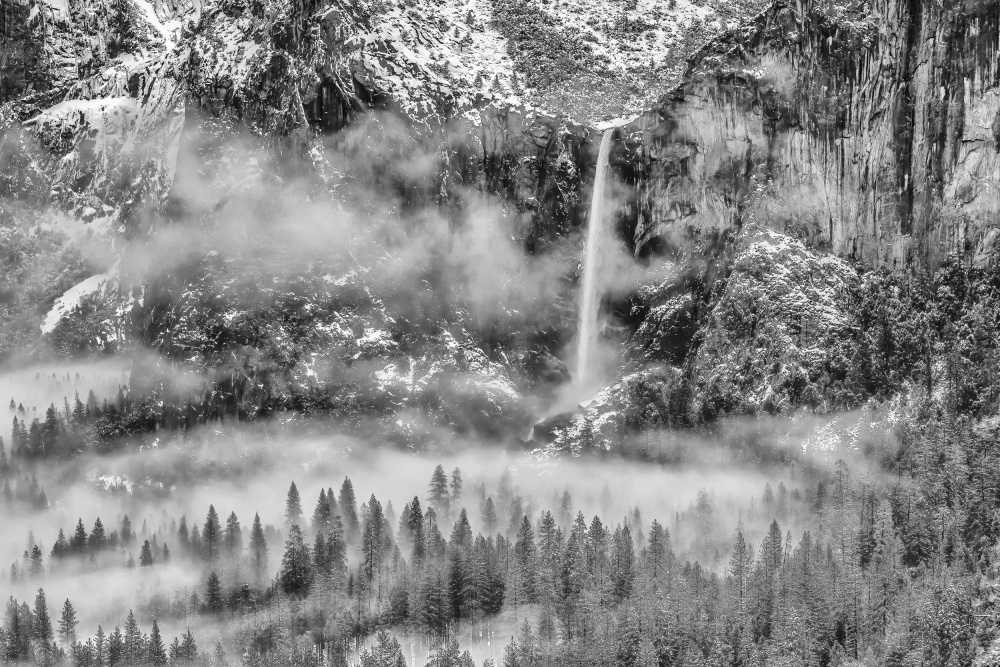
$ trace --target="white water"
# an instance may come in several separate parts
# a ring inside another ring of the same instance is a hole
[[[609,156],[614,128],[609,128],[604,132],[600,146],[596,167],[585,254],[583,260],[583,278],[580,294],[577,359],[574,383],[579,387],[588,382],[588,371],[592,369],[592,353],[595,346],[599,326],[598,311],[600,296],[598,281],[605,226],[603,216],[603,210],[606,178],[609,170]]]

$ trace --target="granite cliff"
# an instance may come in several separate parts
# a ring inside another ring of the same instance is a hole
[[[584,409],[566,422],[577,437],[587,414],[608,429],[710,420],[724,414],[855,407],[878,392],[848,372],[864,352],[869,329],[851,300],[884,270],[923,276],[955,262],[988,270],[995,258],[998,166],[1000,6],[995,2],[775,2],[763,8],[686,2],[605,4],[238,1],[194,2],[0,0],[0,136],[5,237],[23,248],[6,279],[5,336],[34,353],[94,354],[107,349],[152,351],[136,364],[134,402],[158,406],[141,424],[319,409],[362,422],[370,416],[407,434],[430,423],[503,437],[521,430],[559,393],[574,332],[574,294],[599,129],[615,125],[615,242],[632,267],[605,300],[620,370]],[[351,242],[332,243],[343,229],[303,235],[303,228],[331,219],[360,220],[351,226]],[[413,283],[405,290],[380,278],[403,262]],[[32,311],[17,294],[28,286],[41,292],[43,310]],[[518,249],[499,265],[483,242]],[[53,277],[35,286],[27,276],[41,263]],[[499,272],[488,290],[474,276],[483,267]],[[395,220],[390,236],[354,232],[383,225]],[[922,383],[903,373],[895,389]],[[32,341],[32,326],[42,326],[43,342]]]

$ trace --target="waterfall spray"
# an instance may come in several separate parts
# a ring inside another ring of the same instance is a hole
[[[576,385],[583,385],[588,379],[588,372],[591,362],[590,358],[597,334],[598,326],[598,307],[600,295],[597,287],[600,265],[600,255],[605,226],[602,214],[606,177],[609,170],[609,157],[614,128],[609,128],[604,132],[598,155],[588,226],[585,254],[583,260],[583,275],[580,297],[578,329],[578,344],[576,370],[574,380]]]

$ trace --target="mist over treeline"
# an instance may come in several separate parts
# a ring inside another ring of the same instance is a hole
[[[0,642],[0,664],[46,667],[184,667],[1000,667],[1000,279],[994,197],[1000,131],[997,2],[774,2],[739,27],[748,0],[543,0],[361,0],[0,0]],[[551,104],[590,120],[622,100],[650,96],[659,101],[597,128],[535,106]],[[718,18],[725,34],[696,52],[679,88],[654,90]]]
[[[793,312],[740,277],[736,246],[706,249],[708,269],[687,267],[679,247],[637,257],[628,218],[633,192],[616,180],[608,209],[616,230],[602,276],[602,350],[593,358],[600,391],[572,387],[566,362],[574,354],[586,148],[567,143],[554,181],[531,197],[514,167],[456,185],[441,168],[441,153],[386,116],[375,116],[331,138],[314,157],[329,160],[329,179],[308,177],[254,143],[187,128],[167,206],[132,212],[122,252],[102,252],[41,210],[0,221],[19,248],[0,269],[9,305],[0,315],[0,356],[6,360],[65,359],[39,371],[30,365],[0,379],[0,404],[9,410],[0,463],[4,610],[0,654],[4,663],[98,667],[177,664],[243,665],[723,667],[972,667],[1000,654],[999,484],[995,429],[998,295],[996,273],[948,259],[931,275],[856,270],[821,296],[831,313]],[[101,270],[107,282],[68,307],[38,341],[37,327],[71,288]],[[830,279],[816,263],[803,269],[819,285]],[[128,353],[92,367],[72,360]]]
[[[155,432],[156,438],[124,439],[114,447],[5,454],[4,483],[34,478],[47,495],[31,507],[4,499],[7,601],[1,646],[7,662],[86,665],[205,664],[284,665],[523,665],[806,664],[971,664],[995,639],[998,614],[988,592],[997,588],[997,435],[968,419],[931,423],[919,418],[926,406],[896,403],[834,418],[728,420],[709,430],[652,432],[611,449],[573,445],[531,451],[442,438],[436,452],[377,443],[294,416],[240,424],[227,420]],[[118,409],[128,390],[51,411],[58,440]]]
[[[37,275],[46,289],[31,287],[33,315],[42,318],[67,284],[62,273],[32,270],[35,262],[62,262],[58,253],[35,248],[34,227],[88,247],[89,266],[117,272],[109,285],[81,299],[43,337],[29,336],[14,307],[2,314],[17,331],[0,337],[63,359],[125,350],[136,359],[127,406],[106,428],[105,441],[231,417],[243,420],[295,411],[381,429],[385,437],[411,443],[433,442],[437,428],[500,441],[518,436],[556,408],[570,410],[590,395],[564,396],[575,346],[577,289],[588,177],[566,164],[569,191],[550,184],[537,208],[511,202],[510,192],[528,188],[514,177],[494,181],[481,174],[460,183],[442,176],[439,146],[387,114],[377,114],[328,138],[318,150],[337,169],[325,183],[272,156],[261,138],[223,133],[209,120],[186,131],[167,209],[136,210],[143,233],[116,240],[122,251],[102,254],[91,248],[97,241],[43,210],[27,212],[32,224],[14,225],[25,246],[10,256],[10,291],[20,294]],[[679,250],[636,257],[620,228],[604,252],[610,257],[600,278],[606,322],[599,377],[613,388],[596,432],[603,441],[665,426],[703,425],[733,415],[849,410],[916,390],[948,411],[978,417],[996,411],[997,340],[990,326],[1000,312],[995,274],[950,256],[932,273],[899,274],[883,269],[854,271],[833,288],[832,303],[844,315],[828,322],[769,299],[767,294],[732,278],[733,249],[717,248],[720,283],[692,273]],[[608,206],[615,221],[623,216],[633,192],[617,173]],[[769,341],[781,340],[810,352],[788,360]],[[740,351],[713,374],[709,360],[732,348]],[[585,144],[565,149],[589,167],[592,149]]]

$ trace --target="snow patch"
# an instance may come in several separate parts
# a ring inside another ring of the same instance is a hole
[[[68,290],[56,300],[52,308],[46,316],[41,327],[42,334],[50,334],[55,328],[61,319],[79,305],[85,297],[103,290],[108,286],[117,282],[120,262],[116,262],[114,266],[107,272],[90,277]]]

